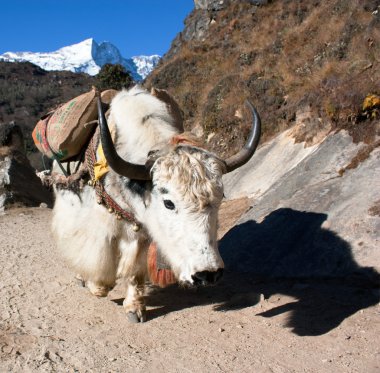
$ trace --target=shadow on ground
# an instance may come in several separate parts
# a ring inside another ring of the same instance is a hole
[[[284,304],[268,303],[263,312],[254,311],[258,317],[273,318],[286,312],[288,326],[298,335],[320,335],[328,332],[336,327],[345,319],[359,310],[377,304],[380,299],[379,292],[380,276],[373,268],[361,267],[354,261],[350,245],[333,232],[321,227],[328,215],[323,214],[297,211],[290,209],[279,209],[268,215],[263,222],[248,221],[231,229],[220,242],[220,251],[226,265],[226,274],[220,284],[212,288],[184,289],[174,286],[164,289],[153,289],[147,300],[149,306],[158,307],[149,311],[148,319],[159,317],[173,311],[205,304],[215,304],[215,310],[227,312],[257,305],[260,301],[260,294],[270,301],[272,296],[280,294],[294,298]]]

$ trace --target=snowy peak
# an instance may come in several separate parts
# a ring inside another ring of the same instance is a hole
[[[79,43],[61,48],[56,51],[50,52],[7,52],[0,56],[0,60],[12,62],[23,61],[28,61],[48,71],[57,70],[63,70],[75,72],[83,72],[92,75],[96,75],[100,70],[103,65],[107,63],[123,65],[131,74],[134,79],[138,81],[144,79],[154,68],[161,57],[157,55],[147,56],[137,56],[127,59],[123,57],[117,47],[108,42],[103,42],[99,44],[93,39],[89,38]]]
[[[156,67],[161,58],[161,56],[157,55],[146,56],[142,55],[140,56],[135,56],[131,58],[132,62],[133,62],[134,66],[136,66],[137,73],[144,78],[149,75],[152,70]]]
[[[64,56],[75,56],[78,60],[78,61],[82,59],[83,60],[90,59],[92,56],[92,49],[95,42],[96,45],[96,42],[91,38],[89,38],[79,43],[68,46],[61,48],[54,52],[49,52],[45,54],[60,54]]]

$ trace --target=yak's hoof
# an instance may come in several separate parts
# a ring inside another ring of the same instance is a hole
[[[86,284],[84,279],[83,278],[80,274],[78,274],[75,276],[75,280],[76,280],[78,285],[82,287],[85,287],[85,283]]]
[[[101,286],[91,281],[87,281],[86,284],[87,287],[92,294],[98,297],[105,297],[107,296],[109,291],[109,287],[105,286]]]
[[[141,311],[133,312],[131,311],[127,312],[127,317],[129,322],[132,323],[141,323],[146,321],[146,310],[139,310]]]

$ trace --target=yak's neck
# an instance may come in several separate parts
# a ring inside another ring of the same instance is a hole
[[[106,176],[104,180],[104,188],[109,195],[120,207],[128,213],[133,215],[133,216],[139,223],[143,219],[146,208],[146,199],[152,188],[152,181],[146,181],[132,180],[117,174],[112,171],[110,171]]]

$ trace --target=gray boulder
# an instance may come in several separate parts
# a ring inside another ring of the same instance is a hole
[[[195,9],[199,9],[213,11],[217,11],[221,10],[225,8],[232,3],[233,3],[233,0],[194,0],[195,8]],[[248,3],[250,4],[259,6],[260,5],[264,5],[268,4],[269,0],[240,0],[240,3],[241,2]],[[237,1],[234,2],[238,2],[239,0]]]
[[[0,124],[0,210],[14,206],[38,206],[43,203],[51,207],[52,203],[52,193],[43,186],[40,179],[36,175],[35,171],[31,166],[25,152],[23,137],[20,127],[12,122],[8,124]]]
[[[195,9],[199,9],[216,11],[224,9],[224,8],[230,4],[230,0],[194,0],[195,8]]]
[[[334,134],[330,133],[310,145],[303,143],[295,143],[294,136],[297,131],[293,128],[262,146],[248,163],[239,169],[225,176],[224,180],[226,197],[231,200],[246,196],[251,198],[251,209],[241,217],[236,226],[229,231],[221,241],[219,248],[229,270],[261,276],[278,277],[335,277],[359,275],[379,280],[380,258],[379,248],[380,234],[380,148],[362,143],[355,144],[350,136],[343,131]],[[364,154],[363,149],[372,149],[359,163],[354,162],[358,154]]]

